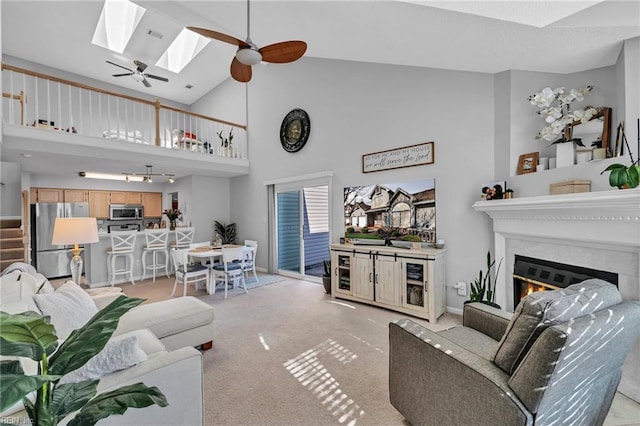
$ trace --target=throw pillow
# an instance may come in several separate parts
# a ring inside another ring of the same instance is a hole
[[[65,340],[70,335],[73,330],[80,328],[86,324],[98,311],[97,307],[89,295],[79,286],[72,281],[68,281],[57,289],[52,293],[33,295],[33,299],[43,315],[50,316],[52,325],[55,327],[57,337],[61,340]]]
[[[571,319],[598,311],[621,302],[621,297],[616,286],[600,279],[591,279],[569,286],[564,289],[532,293],[525,297],[517,307],[497,350],[494,361],[502,370],[511,375],[515,370],[536,340],[545,329],[553,325],[565,322]]]
[[[139,347],[138,336],[133,335],[120,338],[115,337],[108,341],[103,350],[93,357],[83,366],[63,376],[60,380],[59,384],[70,383],[75,383],[83,381],[99,379],[105,375],[128,368],[141,362],[145,361],[147,357],[144,351]]]

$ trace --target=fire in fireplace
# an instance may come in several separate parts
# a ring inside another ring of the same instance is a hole
[[[583,267],[516,255],[515,259],[513,279],[514,301],[514,307],[518,305],[522,298],[533,292],[564,288],[572,284],[578,283],[591,278],[599,278],[618,286],[618,274],[606,271],[597,270]]]

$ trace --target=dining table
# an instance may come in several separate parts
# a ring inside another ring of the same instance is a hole
[[[254,248],[250,246],[232,245],[223,245],[218,247],[210,246],[201,246],[193,248],[188,251],[188,254],[191,258],[199,260],[203,266],[207,266],[209,270],[209,276],[208,283],[210,283],[207,289],[208,294],[213,294],[215,291],[215,281],[213,275],[212,268],[218,258],[222,262],[223,251],[222,249],[226,247],[231,248],[244,247],[245,251],[253,252]]]

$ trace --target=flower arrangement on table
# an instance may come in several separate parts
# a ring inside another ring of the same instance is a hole
[[[593,86],[590,85],[566,91],[564,87],[560,87],[553,89],[549,87],[544,88],[541,92],[534,94],[528,97],[528,101],[533,105],[540,108],[537,112],[545,121],[548,125],[537,134],[536,139],[541,139],[549,142],[553,141],[552,144],[568,142],[574,142],[580,146],[584,146],[580,138],[565,138],[565,130],[566,126],[578,121],[585,123],[592,119],[598,112],[596,108],[591,107],[570,111],[570,104],[575,101],[583,101],[585,96],[591,93]]]
[[[181,219],[182,215],[181,211],[178,209],[165,209],[163,213],[163,214],[167,216],[170,221],[170,228],[171,230],[175,229],[175,221],[179,219]]]

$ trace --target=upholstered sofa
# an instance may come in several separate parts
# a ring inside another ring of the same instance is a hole
[[[640,333],[640,302],[622,301],[616,286],[600,280],[588,280],[563,289],[529,294],[518,306],[513,315],[480,303],[470,303],[464,306],[463,325],[435,333],[408,319],[403,319],[390,324],[389,391],[392,405],[413,425],[549,425],[554,424],[601,425],[606,417],[621,377],[623,364]]]
[[[99,422],[99,424],[130,425],[202,425],[204,421],[203,394],[203,377],[202,354],[194,347],[213,341],[213,308],[193,297],[171,299],[163,302],[144,304],[134,308],[121,317],[119,325],[111,340],[126,340],[134,342],[138,356],[134,364],[118,371],[108,372],[99,378],[98,393],[103,393],[126,385],[142,382],[148,386],[157,386],[165,395],[169,403],[167,407],[152,406],[142,409],[128,409],[123,416],[112,416]],[[63,292],[83,304],[98,302],[91,309],[96,310],[105,306],[111,301],[111,297],[92,298],[73,283],[66,284],[54,291],[52,287],[40,289],[42,279],[30,274],[17,271],[0,277],[0,310],[9,313],[32,311],[43,313],[41,307],[54,306],[60,302],[54,298],[48,301],[47,293],[55,295]],[[60,313],[48,311],[52,323],[56,329],[58,337],[71,331],[64,331],[63,322],[74,319],[77,312],[70,312],[64,320],[57,317]],[[20,403],[0,415],[14,422],[26,415]],[[27,359],[20,359],[26,374],[35,374],[36,364]]]

